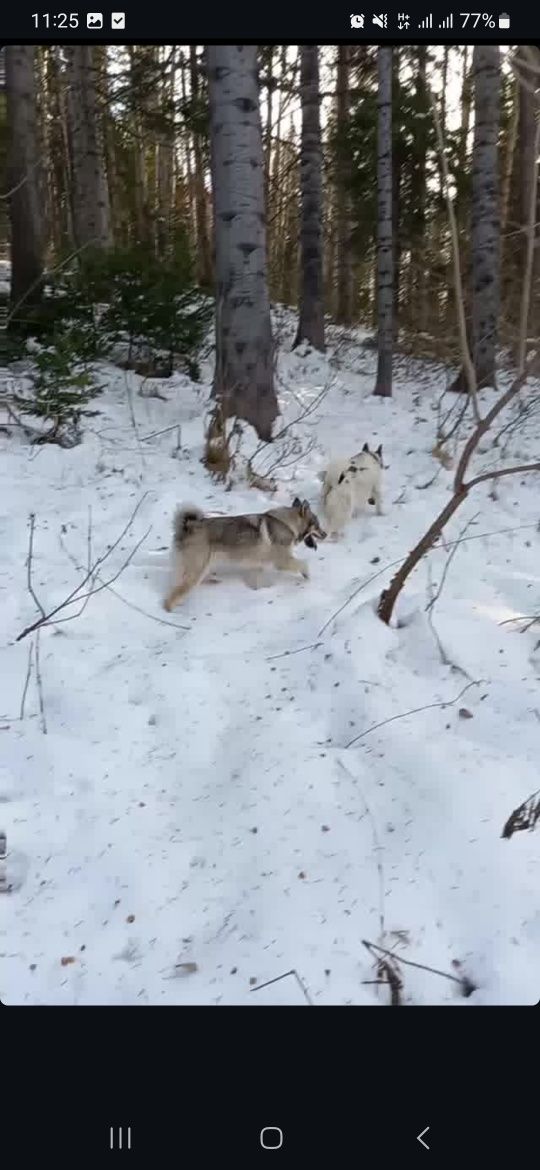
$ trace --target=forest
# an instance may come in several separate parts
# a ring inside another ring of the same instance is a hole
[[[7,897],[13,946],[2,977],[8,1002],[51,1003],[403,1004],[536,1002],[540,797],[537,790],[540,590],[540,49],[524,45],[115,45],[9,46],[0,51],[0,446],[5,603],[0,644],[0,721],[7,762],[0,769],[0,889]],[[231,570],[205,580],[170,614],[163,614],[174,509],[189,506],[206,519],[282,514],[298,504],[316,520],[296,538],[308,546],[306,581],[266,569],[264,588]],[[350,482],[360,468],[370,486],[357,510]],[[331,490],[346,519],[329,525]]]

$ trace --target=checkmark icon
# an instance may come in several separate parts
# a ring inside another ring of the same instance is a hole
[[[111,12],[111,27],[114,29],[125,29],[125,12]]]

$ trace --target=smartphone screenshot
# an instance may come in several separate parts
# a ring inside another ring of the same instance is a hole
[[[6,1069],[4,1142],[18,1157],[140,1162],[173,1157],[300,1165],[317,1157],[352,1167],[366,1157],[436,1161],[532,1156],[536,1049],[540,992],[540,36],[533,12],[371,11],[143,8],[33,12],[25,0],[0,16],[0,1036]]]

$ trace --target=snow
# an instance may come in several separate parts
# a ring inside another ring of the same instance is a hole
[[[373,398],[375,355],[358,332],[346,346],[334,330],[325,358],[302,348],[290,353],[294,319],[283,310],[276,314],[283,423],[321,400],[293,429],[297,443],[274,473],[280,487],[274,500],[237,479],[229,492],[212,482],[200,461],[211,365],[205,362],[201,386],[180,374],[158,386],[168,401],[138,396],[141,379],[102,365],[107,386],[77,448],[31,447],[20,433],[0,434],[3,607],[0,670],[0,827],[7,835],[9,893],[2,894],[1,998],[7,1004],[387,1004],[390,997],[362,940],[385,946],[400,958],[471,980],[476,990],[466,999],[459,983],[414,966],[400,965],[404,1003],[466,1006],[537,1002],[540,961],[540,861],[537,832],[500,839],[507,816],[538,786],[539,721],[537,627],[525,633],[506,619],[539,612],[538,476],[503,479],[494,501],[487,483],[476,488],[444,532],[454,542],[470,523],[428,620],[428,590],[439,585],[450,549],[433,551],[410,578],[390,629],[374,613],[381,588],[449,496],[452,473],[438,467],[431,455],[444,370],[401,362],[391,402]],[[170,527],[175,504],[184,500],[226,514],[265,509],[300,493],[316,507],[321,490],[317,474],[332,455],[357,451],[365,441],[384,444],[386,515],[369,514],[352,523],[344,540],[308,551],[311,581],[269,574],[266,587],[254,592],[234,573],[198,589],[170,616],[160,608],[168,578]],[[47,611],[61,603],[85,575],[89,508],[94,559],[116,540],[142,497],[134,522],[100,571],[102,583],[119,570],[148,528],[149,533],[115,583],[92,597],[79,617],[41,630],[39,650],[46,735],[33,668],[23,718],[19,718],[31,639],[14,640],[39,614],[25,584],[30,512],[36,512],[32,585]],[[504,458],[509,463],[535,457],[533,422],[512,439]],[[497,453],[487,444],[476,466],[492,466]],[[245,435],[244,454],[257,445]]]

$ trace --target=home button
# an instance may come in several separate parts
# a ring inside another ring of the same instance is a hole
[[[283,1143],[283,1131],[278,1127],[273,1126],[271,1127],[264,1127],[260,1132],[260,1142],[263,1149],[278,1149],[282,1147]]]

